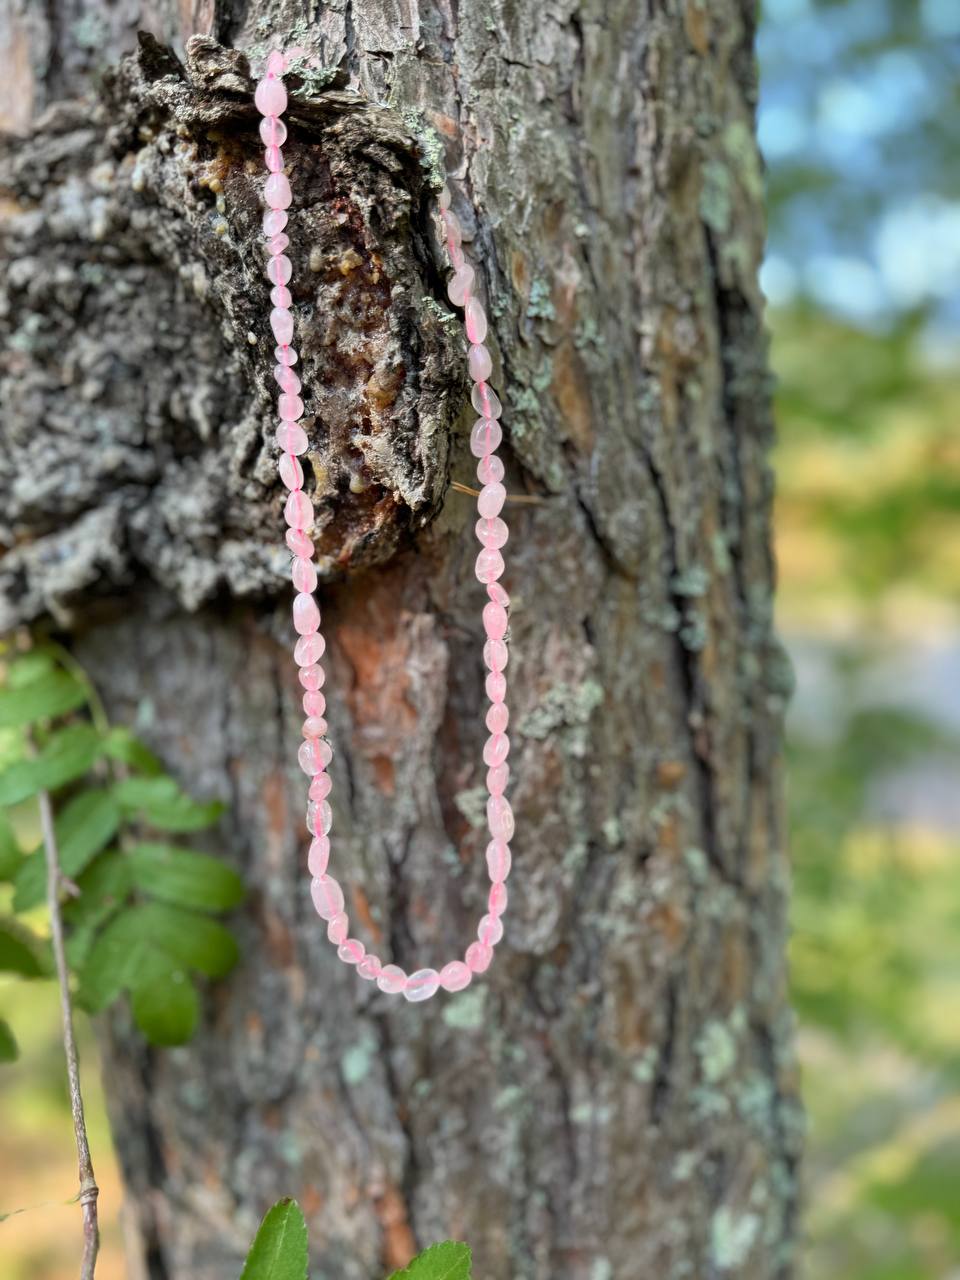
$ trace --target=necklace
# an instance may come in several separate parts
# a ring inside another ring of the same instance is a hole
[[[460,224],[450,207],[450,191],[443,187],[438,208],[452,275],[448,283],[449,300],[464,311],[472,403],[479,416],[471,432],[470,449],[478,460],[477,537],[481,545],[475,572],[489,596],[483,610],[488,736],[482,756],[486,766],[488,843],[485,856],[491,883],[487,910],[462,958],[451,960],[440,969],[422,968],[410,974],[368,952],[361,940],[351,937],[341,884],[328,873],[332,812],[328,798],[332,783],[327,769],[333,754],[326,737],[323,657],[325,650],[316,598],[317,576],[310,535],[314,517],[313,503],[303,488],[304,473],[300,458],[308,448],[308,438],[299,421],[304,412],[300,379],[293,370],[299,355],[292,345],[294,327],[289,286],[292,270],[285,231],[292,194],[281,151],[288,132],[282,119],[288,100],[282,77],[295,50],[271,53],[255,93],[267,171],[263,225],[268,254],[266,273],[272,286],[269,322],[276,340],[274,376],[279,386],[277,443],[280,449],[279,475],[289,492],[284,509],[287,545],[292,554],[293,621],[298,637],[293,651],[303,692],[304,722],[298,760],[310,780],[305,824],[312,839],[308,855],[312,900],[340,959],[387,994],[401,994],[410,1002],[424,1001],[440,990],[459,992],[490,965],[495,944],[502,938],[514,819],[505,791],[509,776],[508,709],[505,702],[509,595],[498,582],[505,569],[501,551],[509,533],[500,513],[506,498],[503,463],[495,453],[502,440],[500,401],[487,382],[493,363],[484,342],[488,325],[484,309],[474,292],[475,269],[464,259]]]

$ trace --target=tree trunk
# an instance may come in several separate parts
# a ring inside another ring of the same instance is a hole
[[[208,0],[1,2],[0,33],[10,52],[2,221],[5,253],[1,574],[6,625],[51,617],[99,684],[114,718],[134,725],[196,793],[229,801],[217,846],[250,883],[240,970],[208,994],[203,1030],[185,1050],[148,1051],[121,1010],[102,1028],[114,1132],[136,1222],[132,1278],[214,1280],[234,1276],[260,1213],[279,1195],[296,1195],[308,1215],[316,1275],[372,1280],[438,1237],[465,1238],[487,1280],[612,1280],[791,1276],[800,1129],[784,976],[786,865],[780,795],[780,726],[790,673],[772,631],[769,385],[756,274],[763,238],[761,173],[754,138],[753,0],[503,0],[455,5],[443,0]],[[490,972],[462,994],[413,1007],[381,995],[338,963],[309,901],[296,751],[300,716],[272,435],[267,289],[259,244],[261,162],[247,58],[295,41],[316,50],[329,70],[292,80],[289,157],[297,181],[289,231],[323,570],[337,871],[367,943],[405,967],[441,962],[463,947],[483,909],[481,593],[473,577],[473,507],[448,481],[473,482],[461,344],[447,306],[431,202],[445,165],[488,295],[497,386],[504,386],[509,489],[539,499],[514,509],[506,582],[511,593],[514,858],[506,936]]]

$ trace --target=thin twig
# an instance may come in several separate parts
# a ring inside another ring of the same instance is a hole
[[[78,1199],[81,1206],[84,1238],[80,1280],[94,1280],[99,1244],[97,1201],[99,1190],[96,1184],[86,1129],[80,1082],[78,1056],[74,1032],[72,1004],[59,898],[61,883],[61,873],[50,796],[45,790],[38,795],[47,869],[47,897],[50,916],[51,938],[60,989],[63,1039],[66,1060],[70,1101],[78,1158],[80,1190]]]

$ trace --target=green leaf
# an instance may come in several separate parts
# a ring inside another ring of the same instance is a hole
[[[163,773],[163,763],[126,727],[113,727],[104,740],[104,752],[112,758],[128,765],[149,776],[155,776]]]
[[[140,924],[150,941],[180,963],[211,978],[222,978],[233,968],[240,955],[234,936],[221,924],[204,916],[160,903],[148,903],[136,909]]]
[[[16,687],[9,686],[0,690],[0,728],[17,727],[63,714],[76,708],[86,701],[87,695],[82,685],[64,671],[52,669],[37,674],[36,678]]]
[[[168,776],[147,778],[139,777],[125,779],[116,785],[114,793],[120,806],[129,811],[139,813],[149,824],[162,830],[177,831],[195,831],[211,825],[222,815],[223,805],[218,802],[199,803],[180,790],[176,782]]]
[[[135,1021],[147,1040],[154,1045],[169,1047],[185,1043],[193,1036],[199,1017],[199,999],[191,978],[181,970],[174,970],[168,973],[151,978],[134,986],[131,995],[131,1004]]]
[[[46,976],[50,967],[45,952],[45,945],[42,939],[33,933],[19,922],[9,917],[0,917],[0,971],[13,972],[25,977],[37,977]]]
[[[87,725],[78,724],[69,726],[52,737],[37,757],[17,761],[0,774],[0,805],[7,806],[15,804],[34,795],[42,789],[52,790],[83,775],[98,756],[100,749],[100,739],[95,730]]]
[[[18,1047],[12,1031],[9,1025],[4,1019],[0,1018],[0,1062],[11,1062],[16,1060],[18,1056]]]
[[[60,865],[64,875],[75,878],[84,870],[96,853],[105,847],[116,833],[120,822],[120,812],[111,792],[93,789],[82,792],[69,800],[57,817],[55,823]],[[46,879],[45,860],[41,851],[26,858],[15,878],[14,909],[19,912],[28,910],[43,899]]]
[[[56,669],[56,664],[51,654],[41,649],[34,649],[9,663],[6,672],[6,685],[11,688],[19,688],[39,678],[43,675]]]
[[[264,1217],[247,1257],[240,1280],[306,1280],[308,1261],[307,1228],[302,1212],[296,1202],[291,1199],[284,1199],[275,1204]]]
[[[12,879],[20,865],[22,856],[11,826],[4,814],[0,812],[0,880],[5,881]]]
[[[132,874],[128,858],[115,849],[110,849],[97,857],[76,881],[80,894],[67,900],[63,907],[64,918],[72,928],[90,925],[99,926],[124,903],[132,886]]]
[[[140,843],[131,850],[130,857],[134,885],[145,893],[168,902],[198,909],[225,911],[237,906],[244,898],[244,883],[235,871],[217,859],[208,855],[156,843]]]
[[[394,1273],[390,1280],[471,1280],[471,1251],[466,1244],[450,1241],[433,1245],[413,1259],[406,1269]]]

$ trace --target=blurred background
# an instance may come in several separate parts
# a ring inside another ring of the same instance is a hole
[[[803,1280],[960,1280],[960,601],[960,0],[763,0],[759,131],[768,169],[770,234],[764,278],[777,379],[779,622],[798,674],[789,725],[790,797],[795,884],[791,962],[809,1126]],[[5,1280],[66,1280],[76,1266],[75,1171],[54,985],[11,983],[3,991],[4,1008],[21,1031],[21,1061],[0,1071],[0,1119],[9,1158],[1,1215],[23,1208],[4,1222]],[[120,1196],[86,1023],[81,1016],[86,1086],[105,1230],[100,1280],[123,1278]]]

